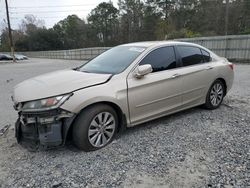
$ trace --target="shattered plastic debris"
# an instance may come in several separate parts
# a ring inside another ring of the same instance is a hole
[[[7,125],[6,125],[2,128],[0,130],[0,136],[4,135],[7,131],[11,125],[9,124]]]

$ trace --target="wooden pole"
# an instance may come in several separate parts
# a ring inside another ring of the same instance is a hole
[[[13,62],[16,62],[14,51],[14,48],[12,35],[10,22],[9,15],[8,4],[7,0],[5,0],[6,8],[7,20],[8,24],[8,28],[9,36],[10,46],[11,54],[13,58]]]

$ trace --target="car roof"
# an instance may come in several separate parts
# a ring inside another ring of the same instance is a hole
[[[137,42],[120,45],[123,46],[131,46],[146,47],[146,48],[151,47],[165,45],[190,45],[199,47],[201,46],[193,43],[186,42],[174,41],[145,41],[143,42]]]
[[[152,48],[160,46],[169,45],[185,45],[197,47],[205,50],[208,51],[213,58],[218,58],[219,56],[214,53],[210,50],[205,47],[202,46],[198,44],[187,42],[175,41],[171,40],[173,41],[164,40],[166,41],[153,41],[137,42],[131,43],[120,45],[123,46],[140,47],[148,48]]]

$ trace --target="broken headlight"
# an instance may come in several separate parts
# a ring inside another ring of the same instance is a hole
[[[67,94],[65,95],[58,96],[42,99],[33,101],[25,102],[22,107],[22,111],[41,111],[55,109],[62,105],[72,94]]]

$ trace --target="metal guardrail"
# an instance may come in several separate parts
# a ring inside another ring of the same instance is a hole
[[[208,48],[213,51],[217,54],[232,60],[246,61],[250,61],[250,35],[229,35],[227,36],[204,37],[194,38],[190,38],[176,39],[176,41],[182,41],[196,43]],[[97,47],[93,48],[87,48],[67,50],[49,51],[45,51],[23,52],[19,52],[29,57],[47,58],[56,59],[69,59],[84,60],[88,60],[102,53],[111,47]]]

